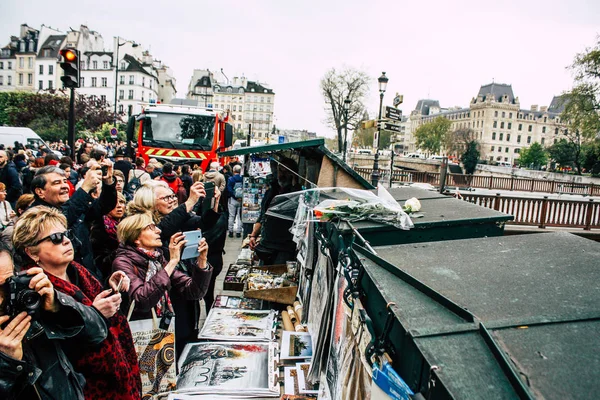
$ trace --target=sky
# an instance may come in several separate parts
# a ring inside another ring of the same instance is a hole
[[[184,97],[194,69],[222,70],[230,78],[242,76],[265,83],[275,91],[274,122],[280,129],[303,129],[333,138],[334,132],[325,122],[327,116],[319,82],[328,70],[349,67],[365,71],[373,79],[366,104],[371,115],[375,115],[379,102],[377,79],[384,70],[389,79],[383,105],[390,105],[396,92],[404,95],[403,112],[407,116],[421,98],[439,99],[441,107],[467,106],[482,85],[493,82],[511,84],[523,107],[550,105],[551,98],[573,86],[572,72],[567,69],[576,54],[595,44],[600,33],[600,0],[506,0],[499,2],[480,0],[379,1],[331,0],[290,2],[278,0],[165,1],[151,0],[138,1],[92,0],[67,1],[19,0],[1,0],[0,5],[0,45],[8,44],[11,35],[18,35],[20,24],[25,23],[37,29],[43,24],[65,31],[84,24],[101,34],[109,51],[115,35],[135,41],[172,68],[177,81],[178,97]]]

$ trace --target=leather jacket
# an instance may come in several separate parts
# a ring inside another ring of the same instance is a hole
[[[71,297],[55,290],[55,297],[60,305],[57,312],[41,311],[27,333],[23,343],[23,356],[21,360],[13,359],[0,351],[0,398],[9,400],[18,399],[62,399],[66,400],[77,399],[84,399],[83,389],[85,382],[84,376],[75,371],[64,351],[67,345],[79,347],[98,344],[107,337],[107,326],[101,314],[92,307],[86,306],[76,301]]]

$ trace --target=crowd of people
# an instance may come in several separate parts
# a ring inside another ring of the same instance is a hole
[[[62,148],[32,150],[18,145],[0,150],[0,347],[0,398],[113,399],[141,399],[140,370],[127,317],[130,310],[131,320],[148,318],[153,309],[158,317],[175,314],[176,353],[180,354],[184,346],[197,338],[201,298],[208,312],[213,305],[215,280],[223,267],[223,250],[227,236],[241,235],[240,163],[236,162],[221,167],[215,160],[205,172],[193,165],[177,165],[139,158],[131,161],[122,145],[113,146],[113,153],[97,143],[81,141],[77,146],[75,159],[54,153]],[[197,257],[182,260],[181,253],[187,242],[183,232],[202,230]],[[18,298],[27,289],[42,297],[39,309],[31,309]],[[206,206],[205,182],[214,182],[214,199]]]

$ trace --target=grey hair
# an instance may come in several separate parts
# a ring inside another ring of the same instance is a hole
[[[218,170],[219,166],[220,166],[219,162],[215,161],[214,161],[210,163],[210,169],[213,169]]]
[[[51,173],[55,173],[61,175],[62,177],[66,177],[65,171],[61,169],[57,166],[46,166],[39,169],[32,180],[31,185],[31,191],[37,196],[35,189],[39,188],[44,189],[47,183],[46,175]]]
[[[243,168],[239,165],[235,165],[233,168],[233,172],[236,173],[240,173],[242,169]]]

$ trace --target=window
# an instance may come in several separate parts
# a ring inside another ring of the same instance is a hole
[[[514,151],[514,153],[519,154],[520,153],[520,149],[519,148],[515,148]]]
[[[86,68],[86,64],[84,60],[81,60],[80,63],[81,70],[85,70]]]
[[[53,66],[54,67],[53,65],[49,65],[48,68],[48,73],[49,75],[53,75],[53,68],[54,70]]]
[[[119,99],[122,100],[124,99],[124,90],[119,90]]]
[[[531,136],[528,136],[527,139],[527,144],[530,144],[531,142]]]
[[[4,69],[4,62],[0,62],[0,70]]]
[[[239,111],[242,112],[242,105],[239,105]]]
[[[241,129],[241,124],[237,124],[237,129]]]
[[[522,129],[522,124],[519,124],[518,126],[518,130],[521,131]]]
[[[497,121],[494,121],[493,124],[493,128],[497,128]]]
[[[28,84],[29,86],[33,85],[33,74],[29,73],[28,76]]]
[[[498,152],[501,152],[502,151],[502,147],[499,146],[498,148]]]
[[[19,68],[23,69],[24,67],[24,58],[20,58],[19,61]]]
[[[528,128],[528,132],[532,132],[532,125],[529,125]]]
[[[543,120],[544,123],[548,122],[547,121],[547,117],[544,117]]]
[[[124,111],[124,107],[121,103],[121,105],[119,105],[119,113],[123,113]]]
[[[555,135],[558,135],[559,131],[559,129],[557,128],[555,128],[555,133],[554,131]]]
[[[103,69],[109,69],[109,65],[108,61],[103,61]]]
[[[28,57],[28,67],[29,69],[33,69],[33,57]]]
[[[7,67],[8,70],[12,70],[12,63],[13,62],[9,61]]]
[[[39,74],[42,75],[43,75],[44,66],[42,65],[40,65],[39,68]]]
[[[495,146],[491,146],[491,151],[493,152],[495,150]]]
[[[129,75],[129,84],[132,85],[133,85],[135,81],[134,80],[134,75]]]
[[[497,118],[498,116],[498,111],[495,111],[494,116],[495,117]]]
[[[100,98],[101,101],[104,105],[106,102],[106,95],[101,95]]]
[[[507,129],[510,129],[508,130],[512,129],[512,124],[510,121],[507,125]]]
[[[502,112],[502,118],[505,118],[505,112]]]
[[[509,118],[512,119],[513,117],[512,111],[510,114],[509,112]]]
[[[542,129],[542,133],[546,133],[546,128],[545,125]]]
[[[502,141],[503,139],[503,133],[500,133],[499,136],[499,140]]]
[[[38,90],[43,90],[43,82],[44,81],[40,80],[38,82]]]
[[[106,77],[102,77],[101,79],[102,83],[102,87],[107,87],[107,79]]]
[[[142,86],[145,86],[145,77],[142,77]]]
[[[48,89],[51,90],[53,89],[53,82],[54,81],[50,80],[48,82]]]
[[[85,80],[84,77],[80,77],[80,87],[85,87],[85,82],[84,84]]]
[[[501,122],[500,127],[502,129],[504,129],[504,122]]]
[[[4,77],[0,75],[0,86],[3,86],[3,79]]]
[[[120,75],[119,84],[124,85],[125,83],[125,77],[124,75]]]
[[[25,52],[25,42],[21,41],[23,42],[20,42],[20,52]]]
[[[93,61],[92,64],[93,65],[92,69],[98,69],[98,63],[97,61]]]
[[[128,99],[132,100],[134,97],[134,90],[129,90],[128,95]]]
[[[495,140],[496,138],[496,134],[494,131],[492,134],[492,140]]]
[[[541,138],[541,144],[544,145],[545,143],[545,138]]]
[[[7,85],[10,86],[12,85],[12,78],[13,77],[9,76],[7,78]]]
[[[237,111],[237,107],[235,104],[233,107],[233,111]]]
[[[149,80],[149,88],[152,89],[153,85],[153,80]]]
[[[505,149],[505,153],[508,153],[509,152],[509,148],[507,146]]]
[[[96,87],[97,85],[97,79],[96,77],[92,77],[91,80],[91,87]]]
[[[510,133],[509,135],[508,133],[506,139],[508,141],[510,141],[511,137]]]
[[[557,143],[557,139],[555,137],[553,143],[556,144]]]
[[[143,90],[141,93],[141,101],[144,101],[145,93]]]

